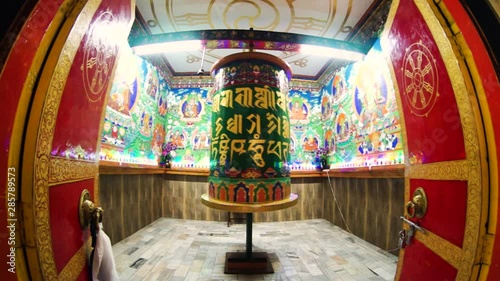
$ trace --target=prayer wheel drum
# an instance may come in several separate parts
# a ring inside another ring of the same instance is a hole
[[[289,163],[290,157],[290,126],[288,112],[288,85],[291,75],[291,70],[288,64],[279,58],[268,54],[256,52],[244,52],[227,56],[216,62],[211,69],[211,74],[214,79],[212,107],[210,162],[208,193],[202,195],[202,203],[209,207],[233,212],[250,213],[283,209],[297,204],[297,195],[291,192],[291,183]]]

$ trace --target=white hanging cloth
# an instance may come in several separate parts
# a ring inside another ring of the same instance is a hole
[[[110,239],[107,235],[103,230],[102,225],[100,225],[96,232],[96,245],[94,249],[94,254],[92,264],[92,281],[119,281],[118,275],[113,254],[112,247]]]

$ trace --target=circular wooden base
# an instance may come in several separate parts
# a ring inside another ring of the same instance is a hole
[[[208,194],[202,194],[201,199],[202,203],[208,207],[222,210],[231,212],[242,213],[250,213],[272,211],[284,209],[296,205],[298,201],[298,195],[294,193],[291,193],[289,198],[284,199],[279,201],[275,201],[262,203],[240,203],[228,202],[215,199],[209,197]]]

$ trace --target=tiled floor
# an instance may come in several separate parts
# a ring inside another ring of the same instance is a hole
[[[393,280],[397,264],[397,257],[386,252],[358,238],[322,219],[286,222],[253,223],[253,252],[264,251],[268,252],[275,274],[256,274],[250,275],[224,274],[225,252],[245,251],[246,235],[246,224],[233,224],[229,227],[223,222],[183,220],[162,218],[113,246],[113,250],[118,271],[121,281],[130,280],[307,280],[339,280],[343,281],[354,280],[360,281]]]

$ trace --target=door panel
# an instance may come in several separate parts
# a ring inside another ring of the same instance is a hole
[[[21,14],[18,18],[25,18],[25,27],[16,34],[6,34],[4,39],[13,40],[10,53],[1,57],[6,59],[1,64],[2,70],[0,74],[0,97],[3,106],[0,112],[0,119],[3,123],[0,127],[0,138],[2,142],[2,156],[0,162],[0,183],[0,222],[0,252],[5,254],[0,255],[0,264],[4,265],[1,279],[6,281],[17,280],[27,280],[29,275],[27,266],[25,262],[26,257],[23,248],[26,243],[22,238],[22,217],[21,208],[22,204],[21,193],[22,171],[20,162],[26,119],[33,93],[34,83],[35,78],[41,67],[40,59],[45,57],[47,49],[43,47],[53,39],[54,34],[63,20],[58,15],[58,10],[63,1],[59,1],[50,1],[54,6],[43,3],[48,1],[41,1],[37,3],[31,3],[34,7],[30,14]],[[15,245],[9,244],[6,238],[11,236],[10,230],[7,226],[8,216],[12,219],[12,214],[16,220]],[[15,198],[16,207],[15,214],[8,212],[7,202],[8,198]],[[11,252],[11,247],[15,249],[15,268],[8,264],[12,259],[6,255]],[[14,188],[8,189],[7,178],[14,178]],[[13,9],[4,9],[4,13],[14,13]],[[14,173],[8,175],[7,171]],[[28,3],[22,3],[27,7]],[[7,42],[4,47],[11,43]]]
[[[427,197],[427,211],[421,218],[413,217],[410,211],[401,210],[401,215],[411,222],[423,228],[425,232],[417,231],[400,253],[400,260],[396,276],[398,280],[468,280],[473,274],[472,270],[485,230],[481,221],[484,216],[482,204],[488,182],[482,178],[486,161],[481,122],[476,121],[477,104],[469,95],[467,85],[464,79],[468,74],[462,71],[458,56],[431,6],[435,5],[433,1],[419,0],[401,0],[393,2],[387,24],[387,37],[382,39],[383,47],[391,58],[393,80],[397,86],[396,91],[404,128],[406,169],[405,176],[405,201],[411,201],[416,188],[423,187]],[[404,223],[404,227],[409,234],[410,223]]]
[[[465,225],[467,206],[467,181],[433,180],[410,179],[410,194],[413,195],[414,191],[417,187],[423,187],[427,196],[428,203],[427,212],[423,218],[414,220],[423,228],[445,239],[459,247],[462,247]]]
[[[28,262],[32,279],[37,280],[82,280],[88,277],[87,259],[90,252],[88,231],[82,231],[79,220],[79,199],[84,188],[90,191],[95,202],[98,180],[98,165],[96,154],[100,142],[99,131],[102,114],[119,47],[123,47],[130,29],[133,13],[133,3],[108,0],[90,0],[88,1],[76,1],[57,37],[52,45],[39,78],[40,82],[37,86],[27,128],[27,138],[24,149],[23,168],[24,175],[23,196],[29,204],[25,204],[24,216],[26,223],[26,231]]]
[[[79,251],[83,244],[87,242],[90,235],[89,231],[82,232],[80,225],[79,220],[75,218],[75,205],[77,208],[82,190],[86,189],[93,194],[94,184],[94,180],[90,179],[71,183],[61,184],[50,187],[49,199],[50,205],[50,227],[52,239],[52,244],[57,272],[60,273],[69,262],[74,255]]]
[[[424,244],[416,240],[412,245],[405,250],[404,262],[399,280],[410,281],[420,281],[424,280],[433,281],[451,281],[456,280],[457,273],[457,269],[455,268],[442,258],[424,245]]]
[[[458,106],[454,95],[454,91],[443,60],[440,55],[438,47],[423,17],[413,1],[401,0],[392,24],[388,39],[391,43],[391,58],[394,68],[394,74],[399,87],[401,107],[400,112],[404,113],[406,130],[408,140],[407,144],[408,156],[412,163],[429,163],[443,161],[459,160],[465,158],[465,151],[464,138]]]
[[[102,120],[103,108],[110,81],[114,72],[114,67],[120,45],[125,43],[126,25],[131,12],[126,10],[126,6],[119,6],[116,2],[102,1],[101,7],[97,8],[89,26],[80,42],[70,42],[75,44],[79,44],[70,67],[58,109],[52,144],[51,156],[56,156],[69,158],[95,161],[98,153],[96,152],[100,137],[99,131]],[[106,11],[102,6],[110,8]]]

